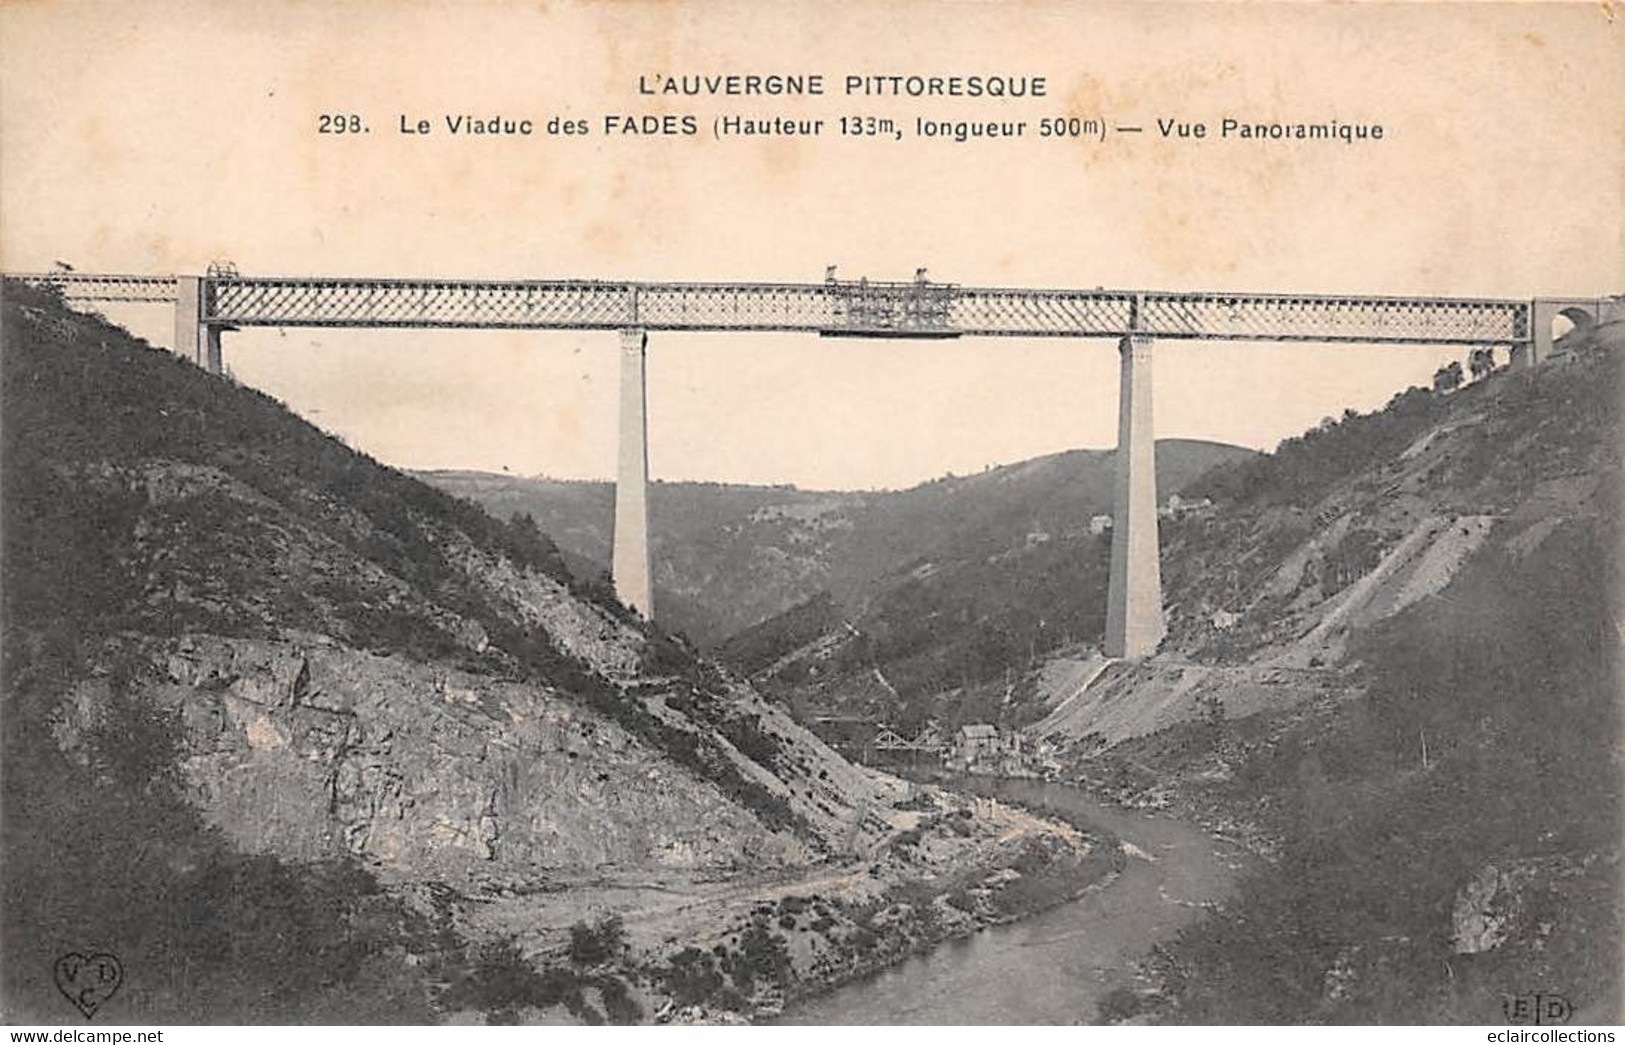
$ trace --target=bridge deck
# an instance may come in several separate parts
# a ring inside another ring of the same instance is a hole
[[[1530,341],[1530,301],[1468,298],[969,287],[929,282],[828,281],[815,284],[623,282],[575,280],[493,281],[406,279],[202,276],[202,323],[223,327],[274,326],[390,328],[530,329],[808,332],[836,336],[885,337],[1121,337],[1133,331],[1161,339],[1413,344],[1515,345]],[[56,286],[72,302],[162,302],[178,300],[180,277],[63,272],[10,276],[31,284]]]

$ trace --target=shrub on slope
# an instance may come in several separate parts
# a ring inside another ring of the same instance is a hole
[[[548,687],[616,721],[776,829],[806,827],[766,776],[729,755],[728,737],[762,760],[778,759],[781,745],[691,651],[638,623],[600,593],[596,609],[566,598],[575,615],[628,638],[645,656],[631,693],[504,602],[501,590],[454,558],[471,548],[498,572],[571,583],[554,546],[524,517],[507,523],[379,464],[315,430],[268,397],[211,376],[93,316],[71,312],[49,293],[7,282],[0,297],[0,611],[3,615],[3,784],[5,1000],[55,996],[49,965],[62,952],[101,948],[120,954],[129,975],[119,1010],[138,1020],[423,1020],[436,961],[455,960],[461,945],[423,915],[409,912],[351,863],[296,866],[238,853],[198,819],[193,795],[177,793],[173,723],[154,718],[136,694],[168,680],[153,677],[155,656],[189,633],[272,640],[313,632],[349,645]],[[58,721],[66,695],[91,675],[108,684],[112,707],[96,740],[69,758]],[[662,696],[692,712],[657,714],[650,704]]]
[[[1356,645],[1364,694],[1330,707],[1241,755],[1223,788],[1238,807],[1254,808],[1265,797],[1286,840],[1281,861],[1250,878],[1239,900],[1183,934],[1148,963],[1167,995],[1158,1001],[1119,992],[1102,1011],[1117,1018],[1145,1008],[1154,1019],[1194,1023],[1498,1022],[1502,997],[1537,990],[1558,990],[1581,1011],[1617,1012],[1619,763],[1618,658],[1618,471],[1606,473],[1595,512],[1560,524],[1528,554],[1502,545],[1471,561],[1445,590],[1374,627]],[[1488,882],[1497,928],[1465,947],[1476,902],[1464,900],[1473,881]],[[1572,445],[1614,448],[1618,428],[1606,424]],[[1572,419],[1533,423],[1564,431]]]

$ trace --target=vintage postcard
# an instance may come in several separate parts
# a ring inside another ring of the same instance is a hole
[[[1610,1042],[1620,1013],[1621,360],[1625,350],[1625,11],[1616,4],[893,2],[10,1],[0,5],[1,560],[0,1018],[43,1041],[186,1042],[196,1026],[270,1026],[721,1025],[1085,1025],[1112,1038],[1152,1025],[1459,1025],[1504,1041]]]

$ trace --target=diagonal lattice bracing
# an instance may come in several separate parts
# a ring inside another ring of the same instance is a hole
[[[1517,302],[1449,299],[1258,295],[1183,294],[1147,294],[1142,297],[1141,328],[1160,338],[1298,341],[1459,344],[1514,344],[1527,339],[1527,303]]]
[[[996,336],[1120,336],[1131,329],[1134,296],[1110,291],[1030,291],[1007,289],[967,289],[956,294],[951,314],[953,326],[963,333]]]
[[[175,301],[178,294],[175,277],[62,272],[62,273],[28,274],[8,277],[33,285],[54,287],[60,291],[67,302],[102,302],[162,303]]]
[[[633,327],[681,331],[777,331],[884,337],[1020,336],[1117,337],[1134,331],[1166,339],[1423,344],[1521,344],[1530,338],[1530,303],[1504,300],[964,287],[930,282],[829,281],[813,284],[419,280],[324,278],[254,278],[204,277],[204,322],[219,326],[290,326],[603,330]],[[70,302],[163,302],[177,299],[175,277],[55,273],[12,277],[58,288]]]
[[[612,329],[635,324],[630,285],[576,282],[536,283],[480,283],[449,281],[412,281],[257,279],[230,279],[215,282],[208,319],[230,325],[494,328],[555,328]]]

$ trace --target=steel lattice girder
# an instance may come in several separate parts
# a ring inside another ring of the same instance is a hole
[[[50,286],[60,290],[65,300],[72,302],[117,302],[150,303],[173,302],[177,296],[177,282],[176,277],[62,272],[57,273],[15,275],[6,277],[35,286]]]
[[[682,331],[778,331],[878,337],[1120,337],[1132,332],[1161,339],[1487,345],[1525,343],[1530,337],[1530,302],[1485,299],[981,288],[932,283],[829,282],[818,284],[614,282],[205,277],[203,322],[224,327],[271,326],[610,330],[628,328]],[[17,277],[31,283],[57,285],[69,301],[174,301],[175,278],[64,273]]]

